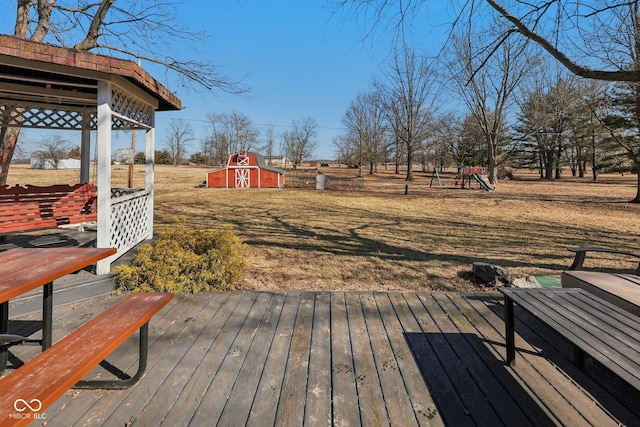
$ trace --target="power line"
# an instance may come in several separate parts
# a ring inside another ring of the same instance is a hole
[[[291,128],[296,127],[292,124],[288,124],[255,123],[251,123],[255,126],[266,127],[280,127]],[[181,120],[191,122],[198,122],[209,123],[209,120],[199,119],[190,119],[170,117],[166,117],[166,119],[173,120]],[[317,129],[328,130],[347,130],[343,127],[335,127],[317,126]]]

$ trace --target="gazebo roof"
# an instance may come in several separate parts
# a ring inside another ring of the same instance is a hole
[[[72,108],[95,108],[97,101],[97,87],[99,81],[109,81],[121,86],[132,85],[150,96],[150,100],[155,101],[157,111],[181,110],[182,106],[179,99],[134,62],[126,60],[44,44],[0,34],[0,105],[6,100],[28,103],[42,103],[55,104]]]

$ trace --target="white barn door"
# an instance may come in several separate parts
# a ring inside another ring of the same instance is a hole
[[[248,169],[236,169],[235,172],[235,187],[238,188],[250,188],[250,169],[246,168]]]

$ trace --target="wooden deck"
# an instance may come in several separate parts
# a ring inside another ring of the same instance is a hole
[[[46,426],[94,425],[119,426],[243,426],[297,425],[318,426],[411,426],[442,425],[456,426],[543,425],[640,425],[640,394],[588,360],[586,374],[571,364],[572,350],[568,345],[516,307],[516,329],[517,365],[512,368],[505,365],[503,303],[499,294],[345,292],[329,293],[265,293],[243,291],[178,296],[151,321],[148,369],[140,383],[123,391],[72,390],[46,410]],[[57,308],[54,313],[54,341],[115,302],[120,297],[101,297],[79,304]],[[110,371],[136,372],[136,336],[109,357]],[[26,359],[37,349],[25,345],[14,349],[17,359]],[[103,369],[95,374],[102,378],[112,375]],[[27,318],[13,327],[29,327]]]

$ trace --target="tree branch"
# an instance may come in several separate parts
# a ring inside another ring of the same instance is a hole
[[[74,46],[74,49],[85,51],[97,47],[97,40],[100,33],[100,28],[103,24],[107,13],[115,0],[102,0],[92,20],[84,40]]]
[[[178,73],[190,81],[198,84],[209,90],[216,88],[232,94],[247,94],[250,90],[241,86],[241,79],[237,80],[230,80],[225,76],[216,71],[217,66],[210,64],[205,64],[194,61],[181,61],[172,57],[168,56],[163,59],[142,55],[137,55],[127,50],[114,46],[98,44],[95,47],[125,54],[142,60],[161,65],[169,69]]]
[[[577,64],[552,44],[548,40],[537,33],[531,30],[519,19],[511,14],[494,0],[486,0],[489,5],[501,15],[515,26],[519,33],[538,44],[570,71],[576,75],[585,78],[602,80],[607,81],[620,81],[635,82],[640,81],[640,71],[629,71],[625,70],[613,71],[597,70]]]

